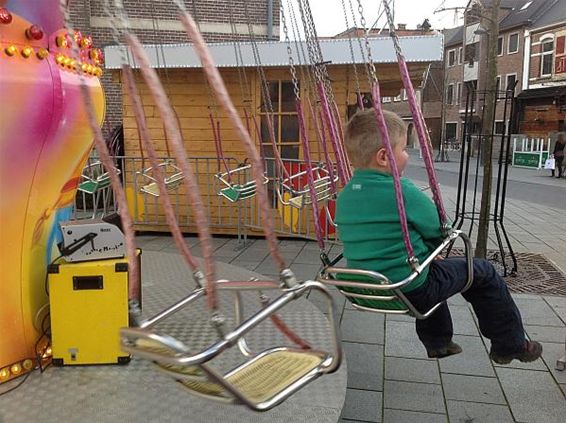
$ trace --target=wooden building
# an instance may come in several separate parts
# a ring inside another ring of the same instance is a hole
[[[185,149],[198,175],[201,194],[205,197],[213,233],[233,233],[242,225],[250,227],[258,226],[256,200],[250,199],[233,203],[217,194],[222,185],[214,175],[225,170],[224,157],[232,169],[247,158],[241,143],[220,105],[215,100],[191,45],[145,46],[146,50],[158,72],[176,114],[183,134]],[[282,175],[276,174],[266,117],[266,100],[262,94],[262,81],[268,81],[274,119],[275,139],[279,151],[290,173],[305,169],[304,154],[299,135],[299,121],[295,106],[296,96],[290,68],[286,42],[211,43],[210,49],[240,116],[248,125],[256,146],[263,152],[266,162],[267,176],[271,179],[269,190],[281,233],[312,236],[312,226],[309,222],[311,212],[279,204],[273,181]],[[146,153],[140,149],[139,136],[130,100],[124,92],[123,112],[126,162],[124,176],[132,211],[140,229],[147,230],[165,230],[165,222],[156,199],[139,190],[146,182],[140,172],[149,166]],[[351,56],[347,40],[321,40],[319,44],[325,61],[330,83],[342,125],[355,108],[357,87],[363,92],[370,92],[366,68],[359,49]],[[317,112],[321,108],[316,99],[316,89],[312,70],[302,53],[309,47],[305,44],[292,42],[293,59],[304,109],[312,161],[324,161],[323,147],[316,124],[310,111],[309,102]],[[404,37],[400,39],[414,86],[419,86],[431,62],[442,60],[443,42],[441,35]],[[370,42],[383,96],[396,96],[402,87],[398,66],[391,38],[372,38]],[[136,82],[141,93],[148,126],[159,154],[165,158],[171,155],[161,119],[152,97],[139,72],[135,70]],[[190,208],[184,193],[184,187],[181,183],[173,192],[178,220],[186,231],[193,231]],[[106,47],[106,68],[120,81],[121,53],[119,47]],[[222,157],[218,157],[213,128],[218,130],[223,152]],[[261,70],[253,55],[256,47],[261,61]],[[327,148],[332,151],[327,135]]]

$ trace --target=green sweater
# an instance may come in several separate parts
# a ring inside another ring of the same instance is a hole
[[[357,169],[352,178],[341,192],[337,200],[336,221],[344,249],[343,251],[348,267],[376,271],[385,275],[394,283],[403,280],[412,272],[407,262],[407,254],[404,243],[395,197],[393,179],[391,175],[372,169]],[[421,263],[443,240],[438,214],[434,202],[407,178],[401,178],[401,182],[411,241],[416,256]],[[424,283],[428,274],[428,266],[420,276],[401,290],[407,292],[413,290]]]

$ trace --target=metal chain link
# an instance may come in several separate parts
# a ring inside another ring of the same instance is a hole
[[[390,35],[393,41],[395,50],[397,56],[404,59],[404,56],[401,49],[399,39],[397,35],[395,27],[392,13],[388,2],[385,0],[383,3],[389,26]]]
[[[346,27],[347,37],[348,35],[349,48],[353,66],[354,72],[354,76],[356,87],[356,91],[358,95],[361,95],[361,91],[357,66],[354,51],[352,39],[349,29],[349,22],[346,7],[345,0],[341,0]],[[354,27],[355,30],[355,24]]]
[[[367,27],[366,22],[364,15],[364,12],[361,0],[357,0],[358,4],[358,11],[360,15],[360,24],[362,27],[364,34],[364,40],[366,48],[367,54],[367,59],[369,72],[370,84],[379,82],[378,81],[376,70],[372,55],[371,48],[369,40]]]
[[[293,56],[293,53],[289,36],[284,7],[283,6],[283,2],[280,2],[280,17],[283,28],[283,32],[285,37],[285,41],[287,46],[287,51],[289,60],[290,70],[292,77],[292,81],[294,89],[294,93],[297,100],[300,100],[300,93]]]

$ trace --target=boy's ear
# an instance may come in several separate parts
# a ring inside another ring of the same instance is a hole
[[[387,154],[385,148],[380,148],[375,154],[375,156],[376,164],[381,167],[385,167],[388,165],[388,161]]]

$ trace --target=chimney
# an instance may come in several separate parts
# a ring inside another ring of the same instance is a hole
[[[406,30],[407,24],[398,24],[398,30],[402,30],[402,31]]]

